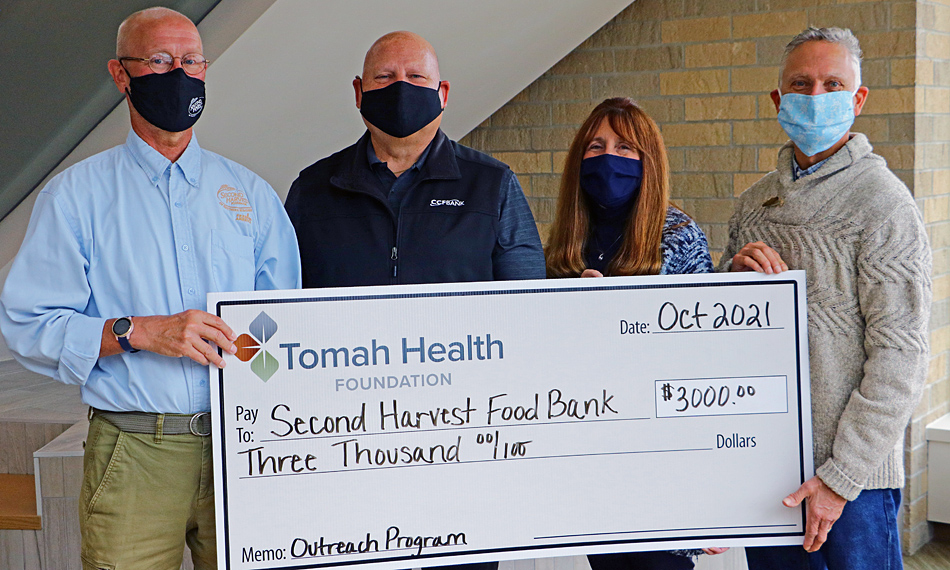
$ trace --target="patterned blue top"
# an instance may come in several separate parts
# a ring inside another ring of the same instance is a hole
[[[668,209],[662,238],[661,249],[663,260],[660,275],[707,273],[713,273],[713,267],[705,234],[691,218],[677,208],[671,206]]]

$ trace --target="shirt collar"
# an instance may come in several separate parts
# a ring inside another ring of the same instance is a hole
[[[134,130],[130,129],[126,142],[126,146],[133,157],[153,183],[157,184],[164,172],[173,163],[164,156],[145,142]],[[181,170],[185,179],[193,186],[197,187],[200,180],[200,164],[201,150],[194,132],[190,141],[184,152],[175,163]]]
[[[798,164],[793,154],[792,158],[793,176],[794,180],[813,174],[824,164],[828,161],[831,156],[803,170]]]
[[[371,168],[378,168],[378,165],[385,165],[387,164],[380,160],[376,154],[371,140],[368,141],[366,155]],[[417,160],[409,170],[416,171],[421,170],[425,163],[427,157],[432,146],[433,146],[431,141]]]

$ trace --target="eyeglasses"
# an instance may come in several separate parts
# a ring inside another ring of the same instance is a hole
[[[154,54],[147,58],[129,57],[118,57],[119,61],[138,61],[147,64],[152,71],[159,74],[168,72],[173,68],[175,59],[179,59],[183,70],[189,75],[197,75],[204,71],[210,62],[201,55],[192,53],[177,57],[162,52]]]

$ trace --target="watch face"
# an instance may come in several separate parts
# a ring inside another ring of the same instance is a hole
[[[117,336],[122,336],[128,333],[131,327],[131,320],[125,316],[114,321],[112,328],[113,333]]]

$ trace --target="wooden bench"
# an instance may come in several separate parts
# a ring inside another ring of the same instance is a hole
[[[35,475],[13,474],[0,474],[0,529],[11,530],[41,530],[41,518],[37,513]]]

